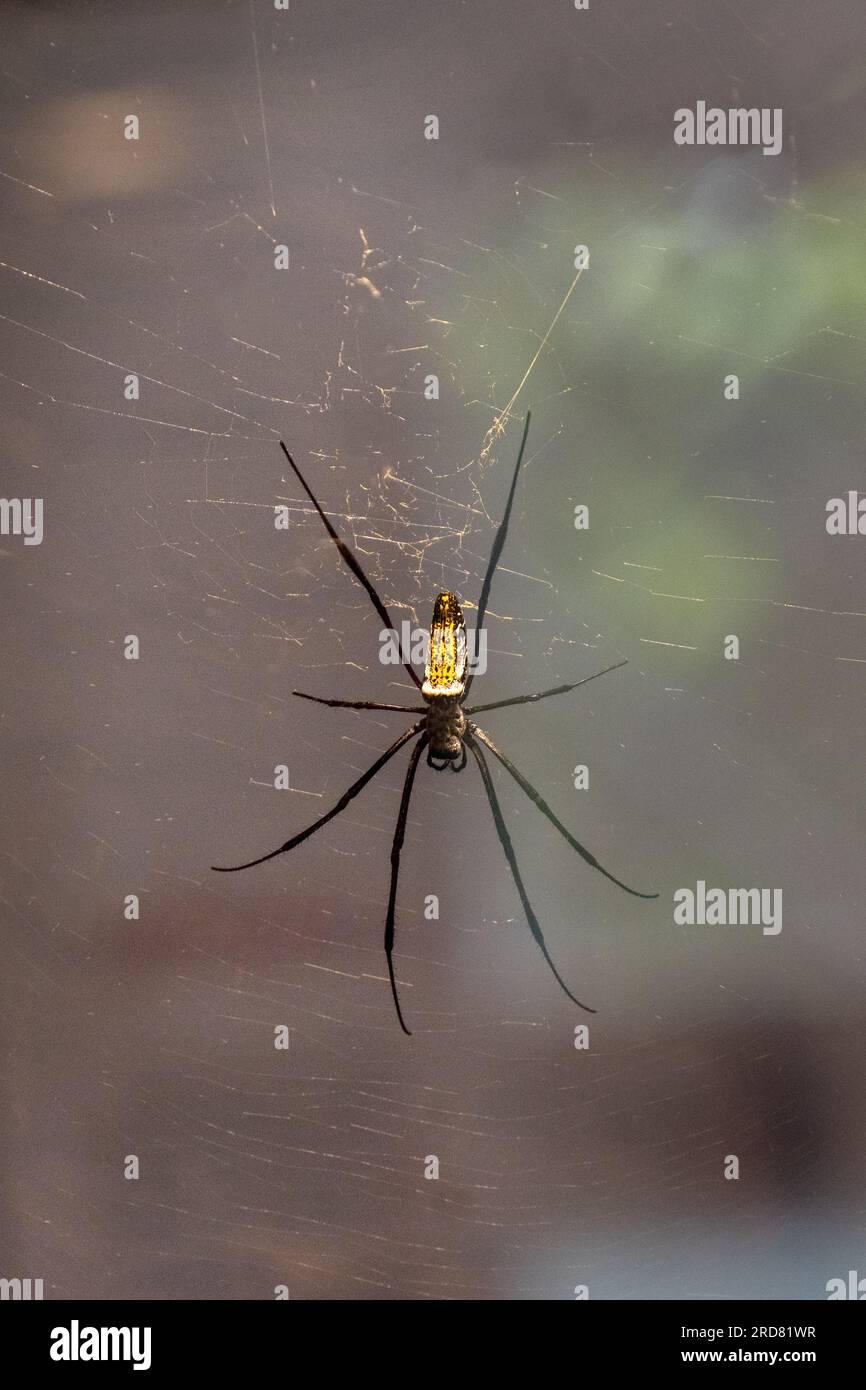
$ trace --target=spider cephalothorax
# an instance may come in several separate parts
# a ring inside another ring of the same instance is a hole
[[[461,703],[466,689],[467,655],[465,625],[462,610],[457,596],[449,592],[442,592],[436,598],[430,632],[428,653],[421,693],[428,706],[425,725],[429,742],[427,764],[435,770],[442,770],[447,766],[458,772],[466,766],[466,753],[463,740],[466,729],[466,719]]]
[[[488,749],[583,860],[628,893],[641,898],[655,898],[659,894],[639,893],[614,876],[569,832],[533,786],[479,726],[466,717],[479,712],[534,702],[570,691],[622,665],[624,660],[582,679],[547,690],[465,708],[474,673],[468,666],[465,628],[460,603],[455,595],[444,591],[436,597],[424,683],[408,661],[403,665],[426,704],[413,706],[325,698],[294,691],[302,698],[334,707],[411,713],[422,716],[398,737],[346,791],[331,810],[275,850],[250,862],[218,870],[225,873],[252,867],[294,848],[343,811],[399,750],[415,738],[405,778],[391,851],[391,876],[384,945],[393,999],[401,1029],[409,1034],[400,1007],[393,961],[398,873],[411,795],[421,754],[426,747],[428,765],[438,772],[449,766],[459,772],[466,764],[467,747],[477,763],[499,837],[533,937],[566,996],[580,1007],[594,1013],[574,996],[562,979],[548,951],[540,925],[529,902],[485,754]],[[386,629],[393,631],[393,622],[384,604],[349,546],[340,538],[297,467],[284,443],[280,441],[283,453],[351,572],[368,594]],[[476,640],[483,630],[491,583],[505,542],[531,416],[527,413],[522,440],[502,520],[495,538],[481,590],[476,617]]]

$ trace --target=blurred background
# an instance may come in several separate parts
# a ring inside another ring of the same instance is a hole
[[[2,1164],[0,1276],[43,1278],[46,1297],[268,1299],[281,1284],[297,1299],[570,1299],[580,1284],[595,1298],[824,1298],[827,1279],[866,1269],[864,1234],[863,687],[866,658],[865,539],[826,534],[826,502],[861,486],[866,345],[866,18],[860,0],[613,0],[579,12],[566,0],[376,0],[376,4],[152,3],[4,5],[0,358],[4,496],[44,498],[44,543],[3,536]],[[401,754],[344,814],[292,854],[233,877],[209,869],[265,853],[323,813],[397,735],[406,716],[329,709],[293,700],[291,690],[400,703],[411,691],[405,673],[378,661],[380,621],[340,561],[277,447],[282,436],[398,619],[425,626],[440,587],[462,594],[469,626],[528,407],[534,422],[507,547],[490,601],[488,670],[473,692],[491,701],[630,664],[566,698],[488,714],[485,727],[611,872],[661,897],[640,903],[585,867],[503,773],[496,780],[533,903],[562,976],[598,1015],[576,1014],[531,940],[477,775],[418,773],[403,859],[395,962],[411,1039],[393,1015],[382,945],[390,847],[406,756]],[[698,103],[783,108],[784,152],[674,145],[674,110]],[[784,930],[674,925],[673,893],[697,883],[784,890]],[[592,259],[575,286],[574,248],[584,243]]]

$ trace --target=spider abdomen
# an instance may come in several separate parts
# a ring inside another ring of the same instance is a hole
[[[424,699],[461,698],[465,690],[467,667],[466,633],[462,610],[457,595],[443,591],[436,598],[430,632],[425,677],[421,690]]]

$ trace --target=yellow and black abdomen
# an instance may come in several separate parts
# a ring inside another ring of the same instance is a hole
[[[461,697],[465,688],[467,659],[465,626],[462,610],[456,595],[447,592],[438,594],[435,603],[422,693],[426,698],[443,697],[452,699]]]

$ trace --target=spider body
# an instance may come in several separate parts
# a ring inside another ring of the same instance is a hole
[[[333,707],[411,713],[418,717],[342,795],[333,808],[273,851],[242,864],[217,869],[226,873],[253,867],[295,848],[344,810],[389,761],[411,741],[415,741],[405,775],[391,851],[391,873],[384,944],[393,1001],[401,1028],[409,1035],[400,1006],[393,960],[399,867],[412,792],[421,754],[426,748],[428,767],[461,771],[466,765],[468,748],[477,764],[493,817],[494,823],[533,937],[556,980],[571,1001],[589,1012],[596,1012],[580,1002],[565,983],[551,957],[539,923],[528,898],[484,750],[491,753],[543,815],[587,864],[632,896],[649,899],[659,894],[638,892],[611,874],[556,816],[541,795],[469,715],[534,702],[565,693],[627,663],[622,661],[584,678],[540,692],[516,696],[482,705],[464,706],[475,674],[468,666],[465,626],[459,599],[451,592],[442,592],[435,601],[424,682],[408,662],[403,666],[424,701],[424,705],[401,705],[327,698],[294,691],[299,697]],[[281,449],[350,571],[367,593],[386,629],[393,630],[393,623],[385,605],[349,546],[339,537],[282,441]],[[504,546],[531,417],[527,411],[521,444],[502,520],[496,534],[484,578],[477,610],[476,637],[482,632],[491,585]]]
[[[425,728],[428,738],[427,764],[439,772],[449,765],[456,772],[466,766],[466,754],[463,742],[466,729],[466,719],[461,703],[465,695],[467,663],[465,625],[462,610],[457,596],[449,592],[442,592],[436,598],[430,633],[428,654],[421,694],[427,705]]]
[[[439,760],[446,766],[451,766],[453,771],[460,771],[466,764],[465,750],[463,742],[467,727],[466,717],[458,697],[435,695],[425,697],[428,703],[425,719],[425,728],[428,738],[428,765],[443,771],[443,767],[436,768],[433,759]]]

